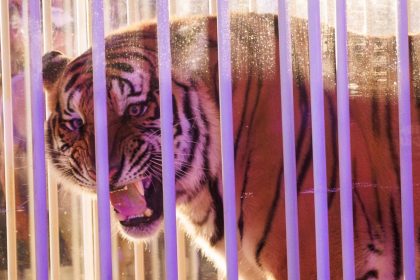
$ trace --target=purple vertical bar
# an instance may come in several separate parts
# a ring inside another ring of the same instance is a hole
[[[236,236],[237,232],[235,191],[235,176],[234,159],[233,136],[232,94],[231,54],[230,37],[230,25],[229,4],[229,0],[217,0],[217,7],[218,11],[217,22],[218,54],[219,80],[220,118],[221,130],[223,193],[224,218],[225,238],[225,248],[227,264],[227,280],[234,280],[238,279],[238,270],[237,241]]]
[[[293,93],[293,82],[291,45],[290,36],[290,28],[288,8],[286,0],[278,0],[278,6],[279,44],[280,66],[281,96],[283,147],[285,190],[286,231],[287,249],[288,279],[300,279],[299,254],[298,215],[297,202],[296,160],[295,149],[294,114]]]
[[[315,190],[314,194],[315,198],[315,219],[316,241],[317,278],[325,280],[330,278],[329,267],[328,221],[327,189],[326,170],[325,135],[324,120],[324,100],[321,41],[320,18],[320,5],[319,0],[308,0],[309,42],[310,72],[311,107],[313,152],[314,186]]]
[[[93,14],[92,21],[92,54],[93,76],[94,104],[95,140],[96,172],[97,195],[99,242],[100,266],[100,279],[112,279],[112,255],[111,238],[110,215],[110,202],[109,183],[108,179],[109,175],[108,150],[107,119],[107,97],[105,63],[104,19],[103,12],[103,0],[92,0],[92,10]]]
[[[414,235],[414,224],[413,189],[412,164],[411,112],[410,107],[410,86],[408,32],[407,0],[397,0],[397,45],[398,67],[399,114],[399,126],[400,156],[401,189],[402,221],[403,253],[403,266],[404,276],[406,280],[416,279],[415,272],[415,249],[416,247]]]
[[[346,12],[346,0],[337,0],[336,5],[336,54],[337,90],[338,133],[339,151],[340,195],[341,217],[342,251],[343,257],[343,280],[351,280],[355,279],[354,253],[354,235],[353,222],[352,189],[351,162],[350,124],[349,103],[348,59],[347,52],[347,35]]]
[[[46,182],[46,172],[44,136],[45,99],[43,94],[42,73],[42,29],[41,4],[39,0],[31,0],[28,7],[29,19],[29,47],[31,98],[32,133],[33,163],[34,205],[35,244],[36,268],[36,279],[48,279],[48,222],[47,205]]]
[[[165,267],[167,279],[177,279],[178,274],[177,261],[177,242],[176,219],[175,181],[174,161],[173,120],[172,93],[171,57],[170,44],[169,7],[168,0],[157,0],[157,20],[159,80],[160,102],[161,124],[162,167],[164,206],[165,254]]]

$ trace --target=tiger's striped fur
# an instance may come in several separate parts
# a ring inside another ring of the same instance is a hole
[[[284,189],[279,81],[277,19],[274,15],[233,15],[231,19],[236,192],[240,278],[245,279],[285,279],[287,273],[284,210]],[[357,279],[402,279],[402,251],[399,184],[398,126],[395,60],[395,38],[377,38],[349,34],[349,52],[352,57],[349,67],[352,91],[351,108],[352,161],[356,264]],[[199,17],[173,21],[171,25],[172,64],[177,205],[180,220],[188,233],[221,270],[224,266],[223,206],[222,202],[218,89],[216,19],[212,17]],[[146,23],[128,28],[106,38],[109,147],[111,177],[110,184],[113,191],[151,175],[153,188],[146,190],[146,201],[154,210],[149,220],[120,221],[121,231],[129,238],[147,238],[159,228],[162,212],[160,173],[160,144],[156,27],[155,23]],[[70,61],[57,51],[44,55],[44,85],[49,94],[52,113],[48,120],[47,137],[49,157],[68,188],[95,191],[95,178],[91,50]],[[311,127],[307,32],[306,20],[293,19],[291,23],[293,38],[294,98],[298,187],[301,270],[302,279],[316,279],[315,252]],[[341,251],[335,80],[334,31],[325,26],[324,58],[326,132],[330,249],[332,279],[342,279]],[[420,36],[411,36],[410,40],[413,102],[413,165],[416,170],[420,162],[419,128],[420,116],[419,104],[420,88],[418,53],[420,49]],[[420,175],[414,172],[414,200],[419,198]],[[420,241],[420,221],[417,213],[416,222],[417,246]]]

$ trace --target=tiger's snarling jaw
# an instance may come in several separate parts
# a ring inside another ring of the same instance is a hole
[[[108,62],[106,68],[107,78],[108,133],[109,173],[111,203],[122,230],[128,238],[139,238],[148,237],[159,229],[162,221],[163,207],[162,199],[159,95],[155,61],[149,53],[146,60],[141,54],[135,64],[130,62],[128,57],[110,52],[106,57],[114,55],[113,63]],[[65,185],[72,186],[94,193],[96,187],[95,178],[95,162],[93,97],[91,56],[90,51],[71,61],[58,52],[50,52],[43,57],[43,66],[44,85],[49,94],[51,114],[48,121],[47,132],[47,141],[49,157],[59,176]],[[192,123],[188,114],[180,114],[176,109],[178,104],[176,94],[190,94],[187,88],[181,86],[174,90],[174,119],[175,163],[177,182],[177,202],[181,201],[193,193],[196,186],[205,177],[202,166],[205,161],[197,162],[193,154],[203,150],[209,135],[202,135],[200,127],[206,125],[206,120],[200,119]]]

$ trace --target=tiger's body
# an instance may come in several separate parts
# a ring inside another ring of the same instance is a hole
[[[284,191],[277,23],[276,15],[233,15],[231,20],[235,163],[239,266],[241,279],[287,279],[284,202]],[[390,65],[376,53],[364,53],[380,45],[387,58],[395,54],[395,38],[375,38],[351,35],[349,53],[354,56],[349,67],[352,86],[351,113],[352,158],[356,269],[357,279],[402,279],[402,251],[399,182],[398,129],[395,60]],[[175,161],[176,173],[177,213],[186,231],[218,268],[224,270],[224,248],[218,92],[217,47],[216,19],[211,16],[174,21],[171,26]],[[108,115],[111,199],[123,234],[131,239],[146,238],[158,230],[162,219],[162,201],[160,140],[156,24],[146,23],[119,32],[106,38]],[[48,121],[47,142],[50,158],[67,187],[94,191],[95,185],[92,73],[90,50],[72,61],[55,51],[44,56],[44,83],[49,95],[52,113]],[[305,21],[296,19],[291,22],[293,38],[294,97],[301,274],[302,279],[316,279],[314,222],[312,154],[307,33]],[[342,279],[336,105],[333,30],[327,28],[331,37],[325,39],[324,50],[326,137],[330,248],[332,279]],[[420,37],[411,36],[410,41],[412,66],[413,166],[415,171],[420,163],[420,149],[418,131],[420,120],[419,99],[420,91],[419,66],[415,52],[420,50]],[[420,199],[420,175],[414,172],[414,200]],[[129,207],[123,204],[134,197],[139,201],[139,207]],[[420,235],[420,216],[415,215],[416,235]]]

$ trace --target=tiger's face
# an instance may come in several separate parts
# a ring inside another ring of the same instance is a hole
[[[160,112],[159,101],[158,79],[156,73],[156,57],[150,53],[134,53],[130,54],[110,51],[107,55],[107,59],[113,59],[106,62],[107,85],[109,177],[111,203],[122,229],[128,236],[137,238],[146,237],[157,231],[162,221],[163,208],[162,197]],[[46,132],[47,148],[50,160],[64,183],[72,188],[81,189],[94,193],[96,188],[94,115],[92,69],[90,51],[71,61],[58,52],[50,52],[43,57],[43,66],[44,85],[49,95],[51,111]],[[210,169],[209,156],[196,158],[196,154],[201,154],[209,145],[209,124],[203,113],[196,117],[194,112],[179,110],[187,102],[189,106],[198,104],[193,95],[192,90],[181,84],[174,86],[174,132],[175,166],[177,186],[177,202],[188,200],[205,178]]]
[[[160,145],[159,96],[157,79],[153,70],[155,66],[152,60],[138,60],[135,65],[123,57],[107,65],[107,77],[106,86],[107,90],[108,124],[109,181],[111,194],[111,201],[120,224],[126,231],[136,235],[147,235],[156,230],[162,218],[161,150]],[[57,51],[44,56],[44,80],[46,80],[46,89],[56,93],[55,106],[48,121],[47,138],[49,157],[61,176],[72,186],[76,185],[89,192],[94,192],[96,187],[94,115],[93,108],[93,88],[91,62],[87,55],[79,57],[71,62]],[[58,77],[48,82],[48,67],[57,68],[53,72]],[[56,74],[62,70],[62,75]]]

